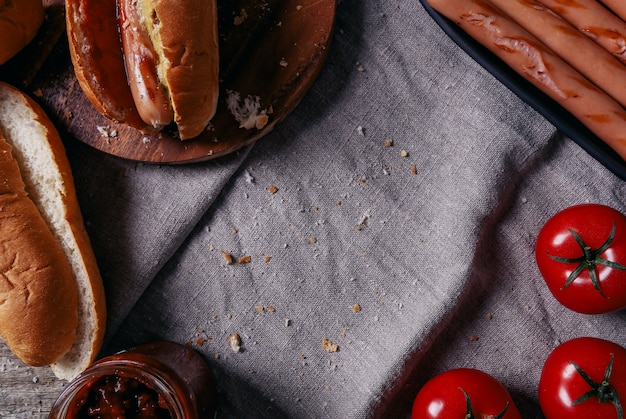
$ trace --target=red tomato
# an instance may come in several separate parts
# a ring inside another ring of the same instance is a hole
[[[453,419],[466,418],[485,419],[489,418],[498,419],[521,419],[521,416],[508,391],[499,381],[490,375],[480,370],[468,368],[460,368],[446,371],[430,379],[419,391],[414,401],[412,412],[412,419],[443,419],[448,418]]]
[[[600,204],[581,204],[564,209],[548,220],[538,234],[536,246],[536,259],[538,267],[550,291],[561,304],[574,311],[586,314],[596,314],[612,312],[626,308],[626,216],[614,209]]]
[[[623,419],[626,405],[626,348],[606,340],[589,337],[583,337],[570,340],[558,346],[548,357],[543,368],[539,384],[539,402],[547,419]]]

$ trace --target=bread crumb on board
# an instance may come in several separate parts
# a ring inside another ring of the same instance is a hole
[[[334,353],[339,351],[339,346],[330,340],[326,338],[322,338],[322,346],[326,352],[330,353]]]
[[[269,120],[268,111],[265,109],[261,109],[261,98],[258,96],[248,96],[242,100],[239,92],[228,90],[226,100],[227,107],[238,123],[240,128],[249,129],[255,128],[259,130],[265,127]]]

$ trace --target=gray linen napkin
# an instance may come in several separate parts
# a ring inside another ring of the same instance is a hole
[[[426,380],[449,367],[476,367],[494,375],[508,387],[525,418],[542,418],[535,393],[542,364],[550,350],[560,342],[581,335],[601,336],[626,346],[625,312],[602,316],[578,316],[557,305],[545,287],[533,260],[534,237],[545,220],[561,208],[583,202],[601,202],[626,212],[625,184],[554,128],[467,56],[437,27],[418,2],[344,1],[340,3],[335,37],[326,66],[307,97],[286,121],[248,150],[218,161],[183,167],[153,166],[129,163],[80,148],[70,150],[85,215],[106,283],[111,317],[104,354],[155,339],[169,339],[189,344],[203,354],[216,374],[220,392],[219,418],[409,418],[412,399]],[[235,332],[242,338],[237,352],[226,341]]]
[[[220,417],[405,417],[419,385],[436,372],[456,366],[475,366],[494,374],[512,390],[528,417],[540,417],[535,390],[542,361],[556,342],[577,334],[598,334],[623,342],[623,315],[581,319],[556,306],[544,288],[532,259],[533,237],[548,215],[567,205],[585,201],[602,201],[622,208],[623,183],[567,139],[464,54],[436,26],[417,2],[391,3],[345,1],[340,5],[336,34],[328,62],[315,86],[295,113],[272,134],[259,142],[203,217],[191,217],[184,241],[155,277],[112,339],[110,350],[158,338],[189,342],[206,356],[217,375],[222,397]],[[196,175],[213,164],[187,169],[172,168],[172,206],[198,190],[179,191],[176,186],[190,169]],[[242,338],[241,349],[235,353],[226,341],[235,332]],[[227,264],[224,254],[250,258],[249,262]],[[323,339],[329,339],[335,346],[323,347]],[[150,254],[147,259],[165,259]]]

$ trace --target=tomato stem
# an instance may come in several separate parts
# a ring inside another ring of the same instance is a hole
[[[463,389],[464,388],[459,387],[459,390],[464,394],[466,405],[466,411],[464,419],[475,419],[476,417],[473,411],[471,400],[469,396]],[[485,416],[486,419],[502,419],[506,413],[509,407],[509,403],[508,400],[503,410],[495,416]]]
[[[583,270],[587,270],[591,281],[595,289],[605,298],[606,297],[601,288],[597,273],[596,266],[599,265],[606,266],[613,269],[626,270],[626,266],[619,263],[602,258],[600,255],[610,247],[615,237],[616,223],[613,221],[613,226],[605,242],[599,248],[594,249],[587,245],[582,238],[575,230],[568,229],[582,250],[582,256],[574,258],[568,258],[550,255],[547,251],[549,257],[557,262],[570,264],[573,263],[578,263],[577,267],[571,272],[561,290],[565,290],[575,279],[579,277]]]
[[[590,390],[579,397],[571,404],[574,406],[587,400],[594,397],[601,403],[611,402],[615,407],[618,415],[618,419],[623,419],[623,411],[617,391],[610,383],[610,376],[611,376],[614,359],[614,354],[611,354],[611,358],[607,366],[602,380],[600,383],[596,383],[584,370],[575,363],[571,361],[570,362],[579,374],[591,388]]]

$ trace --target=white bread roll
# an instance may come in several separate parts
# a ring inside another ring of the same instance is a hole
[[[59,245],[31,199],[27,195],[17,162],[12,156],[11,147],[0,132],[0,334],[14,354],[28,365],[44,366],[56,361],[69,350],[75,341],[78,322],[78,294],[72,275],[71,269]]]
[[[60,247],[72,271],[75,287],[78,291],[78,325],[76,329],[76,338],[68,351],[51,365],[56,376],[62,379],[71,380],[95,360],[101,347],[105,329],[106,313],[104,290],[97,264],[84,225],[77,199],[71,169],[59,134],[42,109],[24,93],[5,83],[0,82],[0,129],[12,149],[12,153],[18,164],[26,191],[38,209]],[[27,257],[39,257],[26,248],[20,253]],[[53,325],[49,331],[51,337],[55,337],[56,331]],[[52,299],[56,290],[51,290],[48,297]],[[54,310],[48,314],[54,317]],[[24,318],[15,320],[24,322]]]
[[[44,20],[44,9],[42,0],[0,0],[0,66],[14,56],[29,43],[33,40]]]

